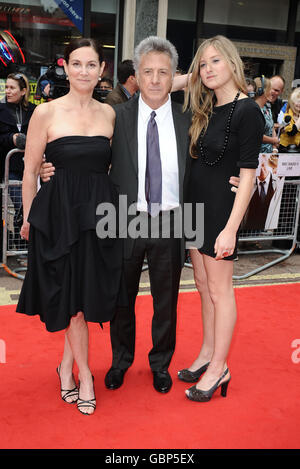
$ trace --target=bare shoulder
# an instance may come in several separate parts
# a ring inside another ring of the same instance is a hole
[[[33,116],[35,116],[35,118],[44,120],[48,120],[51,115],[52,115],[53,111],[53,107],[52,102],[48,102],[50,103],[42,103],[37,106],[36,107],[34,111]]]
[[[49,106],[49,103],[40,103],[42,104],[38,104],[35,109],[33,114],[36,116],[41,117],[47,114],[47,110]]]
[[[103,112],[105,112],[108,116],[112,116],[113,119],[115,119],[115,112],[112,106],[108,104],[104,103],[100,103],[102,104],[102,108]]]
[[[112,123],[116,122],[115,121],[115,112],[113,108],[109,105],[104,103],[97,102],[97,110],[101,115],[105,117],[105,120],[109,121]]]

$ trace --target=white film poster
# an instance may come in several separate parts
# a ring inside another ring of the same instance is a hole
[[[259,165],[256,172],[256,179],[248,209],[243,220],[242,229],[247,230],[270,230],[277,229],[284,184],[286,176],[292,177],[296,177],[300,176],[300,154],[282,153],[274,153],[270,154],[266,153],[259,154]]]

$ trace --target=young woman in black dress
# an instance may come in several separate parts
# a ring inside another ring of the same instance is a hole
[[[20,233],[25,239],[29,239],[28,266],[17,309],[18,312],[32,315],[39,314],[49,332],[65,330],[65,345],[63,357],[57,369],[61,386],[61,396],[66,403],[76,402],[80,412],[89,415],[94,412],[96,405],[92,374],[89,366],[88,333],[87,321],[102,323],[111,320],[115,311],[120,285],[122,261],[122,245],[118,239],[107,241],[96,236],[96,207],[101,202],[116,204],[117,195],[108,177],[108,171],[111,157],[110,140],[113,134],[115,116],[111,107],[92,98],[93,92],[104,68],[101,49],[94,40],[80,38],[70,43],[65,52],[65,68],[71,88],[65,96],[38,106],[31,119],[26,144],[23,189],[24,222]],[[37,191],[37,180],[44,153],[46,158],[55,165],[55,175]],[[80,385],[78,390],[73,374],[74,360],[78,366]]]
[[[187,201],[194,204],[204,203],[204,241],[202,246],[191,247],[190,252],[196,280],[202,301],[203,342],[199,355],[190,367],[179,372],[179,378],[188,382],[199,382],[186,391],[187,398],[200,402],[209,400],[219,386],[224,397],[231,377],[227,364],[227,359],[236,320],[236,304],[232,281],[233,269],[233,260],[236,256],[238,229],[250,199],[264,127],[264,120],[257,104],[248,97],[242,62],[234,45],[224,36],[217,36],[203,42],[197,52],[190,69],[188,92],[186,98],[186,105],[192,112],[189,170]],[[237,193],[232,192],[229,182],[230,176],[241,176]]]

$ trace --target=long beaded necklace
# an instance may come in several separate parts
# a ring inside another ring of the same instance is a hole
[[[206,156],[205,155],[202,142],[203,137],[204,133],[204,129],[201,131],[198,142],[198,146],[200,154],[201,157],[206,164],[210,166],[214,166],[216,164],[223,158],[225,151],[226,150],[229,138],[230,128],[232,117],[237,101],[240,95],[240,91],[238,91],[238,92],[234,99],[231,106],[225,131],[225,135],[223,147],[221,152],[217,158],[212,162],[208,161]]]

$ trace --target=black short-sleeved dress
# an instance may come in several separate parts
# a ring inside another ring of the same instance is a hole
[[[211,257],[215,257],[214,247],[217,236],[224,228],[229,218],[234,203],[235,193],[231,191],[231,186],[229,182],[230,177],[239,175],[240,168],[256,168],[258,164],[258,157],[263,135],[265,122],[259,107],[251,98],[245,98],[237,101],[231,120],[229,140],[224,154],[221,160],[211,167],[205,162],[198,151],[198,159],[190,158],[189,163],[189,178],[187,186],[186,200],[193,204],[193,209],[196,203],[204,203],[204,242],[199,251]],[[205,157],[210,162],[214,162],[221,152],[224,145],[225,131],[232,103],[214,107],[208,128],[202,140]],[[225,260],[233,260],[236,256],[237,245],[233,255],[226,257]],[[193,222],[195,224],[195,214]]]
[[[124,286],[122,279],[122,263],[123,249],[122,240],[117,238],[103,239],[97,237],[96,230],[97,219],[96,208],[102,202],[110,203],[117,208],[118,196],[108,174],[111,157],[110,140],[102,136],[65,136],[48,143],[46,147],[46,159],[55,166],[55,174],[50,181],[43,184],[33,201],[29,216],[30,228],[28,256],[28,267],[17,307],[17,312],[33,315],[40,315],[41,320],[45,323],[47,330],[52,332],[68,328],[71,316],[82,310],[87,321],[102,323],[112,319],[118,302],[126,301]]]

